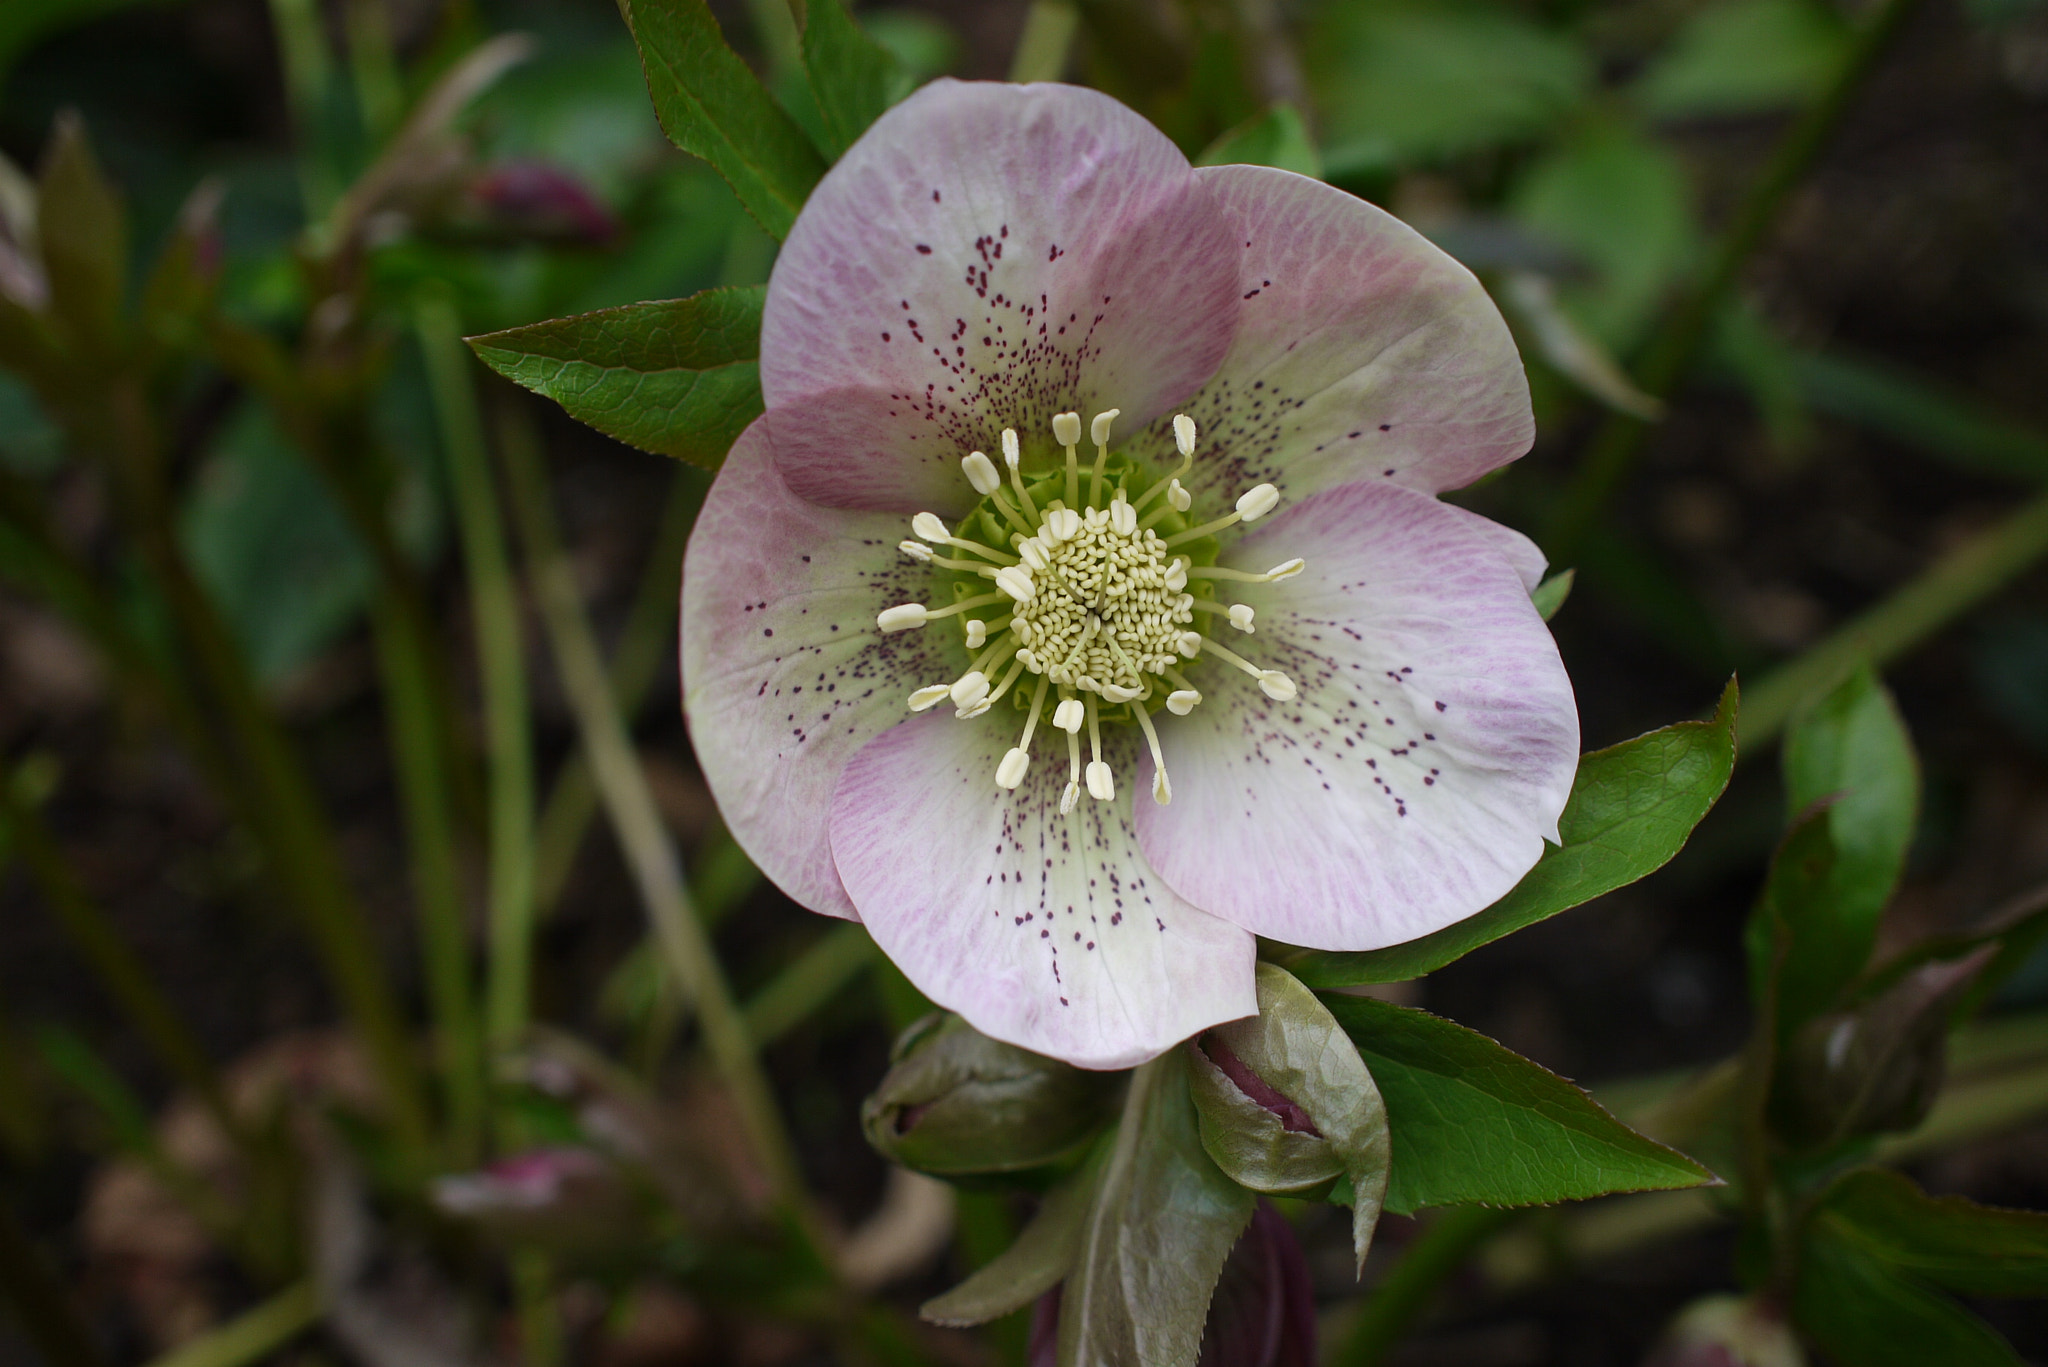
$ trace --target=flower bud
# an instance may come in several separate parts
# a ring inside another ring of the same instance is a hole
[[[988,1038],[950,1014],[930,1017],[907,1030],[896,1046],[894,1066],[862,1107],[862,1124],[870,1142],[882,1155],[911,1168],[939,1176],[1026,1171],[1076,1154],[1108,1115],[1107,1103],[1122,1075],[1091,1072]]]
[[[1874,997],[1853,1008],[1823,1015],[1802,1027],[1787,1044],[1773,1082],[1770,1117],[1777,1134],[1798,1148],[1821,1148],[1861,1135],[1910,1129],[1927,1115],[1943,1080],[1950,1009],[1997,949],[1987,945],[1963,958],[1920,965]]]
[[[1643,1367],[1806,1367],[1806,1355],[1781,1313],[1754,1297],[1719,1295],[1698,1300],[1678,1315],[1660,1344],[1646,1361]]]

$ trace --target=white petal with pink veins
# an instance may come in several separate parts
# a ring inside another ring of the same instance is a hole
[[[1247,932],[1196,908],[1167,888],[1142,858],[1133,832],[1131,784],[1119,783],[1112,801],[1083,797],[1067,817],[1057,811],[1070,772],[1064,748],[1042,740],[1015,792],[1001,791],[992,776],[1018,734],[1010,708],[969,722],[935,714],[913,720],[873,741],[847,766],[834,799],[831,838],[840,875],[878,945],[926,995],[993,1037],[1092,1069],[1132,1067],[1212,1025],[1256,1012],[1253,939]],[[1129,775],[1138,738],[1126,732],[1104,748],[1112,770]]]
[[[1258,631],[1244,649],[1261,666],[1284,671],[1298,686],[1292,699],[1275,702],[1249,680],[1218,669],[1200,679],[1207,699],[1189,717],[1163,719],[1160,734],[1175,793],[1172,806],[1138,805],[1140,846],[1175,892],[1264,936],[1317,949],[1370,949],[1406,941],[1477,913],[1515,885],[1552,839],[1578,763],[1579,729],[1571,685],[1508,542],[1471,515],[1416,492],[1382,483],[1339,485],[1286,509],[1229,548],[1224,563],[1251,570],[1300,555],[1307,568],[1283,583],[1230,585],[1256,612]]]
[[[824,389],[867,388],[919,408],[961,455],[977,448],[992,452],[1005,425],[1043,442],[1055,412],[1121,406],[1126,425],[1147,421],[1200,386],[1228,348],[1236,314],[1239,250],[1234,230],[1177,149],[1144,119],[1106,96],[1076,87],[940,81],[928,85],[879,119],[817,186],[780,253],[767,294],[760,351],[763,393],[770,409]]]
[[[1201,430],[1200,455],[1187,484],[1198,493],[1229,498],[1258,483],[1271,482],[1292,500],[1336,484],[1370,478],[1429,492],[1457,488],[1527,452],[1535,432],[1526,379],[1513,339],[1492,299],[1469,271],[1405,224],[1373,205],[1320,182],[1268,167],[1226,166],[1197,171],[1237,225],[1242,252],[1238,328],[1232,348],[1200,393],[1181,406]],[[1157,421],[1138,445],[1145,455],[1171,462],[1169,426]]]
[[[916,687],[949,678],[961,668],[936,628],[882,636],[875,627],[879,612],[930,592],[932,575],[895,551],[906,525],[902,517],[825,508],[792,495],[777,471],[759,420],[736,441],[701,510],[684,562],[681,631],[684,704],[698,758],[736,840],[760,868],[793,899],[816,911],[846,917],[856,915],[833,868],[827,832],[830,797],[846,762],[861,746],[908,715],[908,696]]]

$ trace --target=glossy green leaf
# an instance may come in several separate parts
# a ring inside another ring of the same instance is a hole
[[[845,8],[845,0],[807,0],[801,48],[805,77],[816,106],[825,140],[822,150],[834,161],[890,106],[909,92],[912,82],[893,55],[858,26]]]
[[[1695,1161],[1624,1126],[1579,1088],[1484,1036],[1442,1018],[1364,997],[1323,994],[1322,999],[1356,1044],[1384,1099],[1392,1133],[1392,1172],[1385,1208],[1401,1215],[1426,1207],[1476,1202],[1505,1206],[1541,1204],[1618,1192],[1694,1187],[1714,1181],[1713,1175]]]
[[[1323,173],[1322,158],[1299,112],[1290,104],[1282,102],[1224,132],[1194,159],[1197,166],[1247,164],[1273,167],[1320,179]]]
[[[1216,1027],[1189,1045],[1188,1072],[1206,1149],[1233,1181],[1265,1193],[1309,1193],[1342,1175],[1352,1196],[1354,1254],[1361,1270],[1378,1221],[1388,1180],[1390,1141],[1385,1105],[1358,1051],[1326,1007],[1303,984],[1275,965],[1262,962],[1257,967],[1258,1015]],[[1269,1089],[1259,1098],[1240,1087],[1238,1077],[1254,1090]]]
[[[1711,720],[1680,723],[1582,757],[1572,793],[1559,823],[1562,845],[1547,847],[1536,865],[1505,897],[1479,914],[1420,939],[1380,950],[1347,953],[1300,952],[1281,961],[1309,987],[1324,988],[1406,980],[1436,970],[1482,945],[1646,876],[1673,857],[1725,788],[1733,769],[1737,686],[1730,681]]]
[[[1576,569],[1567,569],[1543,579],[1531,593],[1532,602],[1545,622],[1552,620],[1565,604],[1575,583]]]
[[[620,0],[620,6],[640,50],[644,72],[661,127],[678,147],[709,162],[722,175],[751,214],[775,239],[782,239],[826,167],[798,124],[781,108],[725,40],[705,0]]]
[[[1822,1218],[1810,1223],[1801,1253],[1792,1311],[1797,1326],[1842,1367],[2020,1367],[2020,1360],[1997,1332],[1961,1306],[1894,1269],[1842,1233],[1830,1219]]]
[[[1871,1167],[1849,1173],[1836,1182],[1823,1201],[1822,1216],[1840,1236],[1887,1263],[1912,1272],[1958,1293],[1995,1297],[2048,1297],[2048,1214],[1981,1205],[1958,1196],[1930,1197],[1901,1173]]]
[[[957,1327],[981,1324],[1021,1309],[1061,1282],[1073,1267],[1108,1144],[1099,1145],[1094,1159],[1049,1192],[1030,1222],[1010,1246],[952,1290],[920,1306],[920,1317],[934,1323]]]
[[[1919,801],[1919,772],[1910,737],[1891,697],[1865,666],[1792,723],[1783,752],[1789,810],[1800,812],[1828,800],[1827,821],[1833,852],[1824,884],[1803,891],[1796,901],[1780,901],[1792,937],[1781,975],[1782,1028],[1787,1031],[1833,1005],[1842,988],[1862,971],[1875,943],[1879,919],[1898,882],[1916,824]]]
[[[1199,1351],[1210,1298],[1230,1250],[1252,1215],[1253,1196],[1219,1171],[1201,1144],[1195,1110],[1187,1089],[1184,1053],[1176,1049],[1133,1072],[1121,1120],[1104,1159],[1074,1267],[1065,1280],[1060,1312],[1058,1359],[1060,1367],[1193,1367]]]
[[[1661,117],[1750,114],[1801,103],[1812,96],[1839,64],[1850,37],[1849,28],[1832,8],[1815,0],[1726,0],[1697,11],[1645,71],[1633,91],[1646,112]]]
[[[1760,1017],[1774,1021],[1772,1039],[1783,1039],[1825,1008],[1805,998],[1787,999],[1781,989],[1784,963],[1791,956],[1795,923],[1804,910],[1820,904],[1831,882],[1835,854],[1825,807],[1802,813],[1783,837],[1767,870],[1764,886],[1745,926],[1745,950],[1748,960],[1751,997]]]
[[[128,223],[121,197],[99,166],[81,120],[74,114],[61,115],[41,172],[38,197],[38,237],[49,293],[49,312],[86,346],[107,354],[118,347],[128,264]]]
[[[574,417],[639,448],[715,469],[736,437],[762,410],[757,363],[763,287],[709,290],[687,299],[636,304],[516,328],[469,339],[479,358],[504,377],[558,402]]]

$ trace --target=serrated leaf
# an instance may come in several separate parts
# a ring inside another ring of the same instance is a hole
[[[1843,1175],[1823,1198],[1822,1215],[1844,1237],[1874,1257],[1960,1293],[1993,1297],[2048,1297],[2048,1214],[1981,1205],[1958,1196],[1931,1197],[1900,1173],[1868,1167]]]
[[[118,346],[128,263],[128,228],[125,208],[117,191],[99,167],[81,119],[70,113],[60,116],[41,172],[38,194],[38,236],[49,293],[49,310],[80,342],[105,354]]]
[[[1576,1086],[1470,1029],[1426,1013],[1362,997],[1323,994],[1321,999],[1355,1042],[1384,1099],[1392,1135],[1392,1170],[1385,1209],[1404,1215],[1425,1207],[1476,1202],[1505,1206],[1542,1204],[1619,1192],[1694,1187],[1714,1181],[1712,1174],[1688,1157],[1627,1128]]]
[[[786,236],[810,191],[824,173],[825,165],[798,124],[782,109],[726,41],[704,0],[620,0],[620,7],[640,51],[643,69],[659,121],[672,143],[713,165],[763,229],[779,241]]]
[[[687,299],[634,304],[469,338],[476,355],[499,374],[562,405],[571,416],[641,449],[715,469],[739,433],[763,410],[756,363],[764,287],[709,290]]]
[[[952,1290],[921,1305],[919,1315],[932,1323],[956,1327],[978,1325],[1021,1309],[1060,1283],[1074,1266],[1104,1157],[1111,1141],[1099,1144],[1093,1158],[1046,1195],[1037,1212],[1010,1246]]]
[[[1227,1255],[1252,1215],[1253,1195],[1226,1178],[1203,1149],[1186,1083],[1184,1056],[1177,1049],[1133,1072],[1122,1118],[1103,1163],[1075,1265],[1065,1281],[1060,1310],[1058,1361],[1061,1367],[1193,1367],[1199,1352],[1209,1302]]]
[[[1833,854],[1824,884],[1782,907],[1792,938],[1781,972],[1781,1030],[1788,1031],[1833,1005],[1842,988],[1861,972],[1875,945],[1879,919],[1899,880],[1917,820],[1920,776],[1910,737],[1889,694],[1866,665],[1793,723],[1787,736],[1783,760],[1789,808],[1796,813],[1828,800],[1827,820]]]
[[[1559,824],[1563,844],[1546,849],[1536,865],[1505,897],[1477,915],[1406,944],[1366,952],[1304,952],[1282,960],[1283,966],[1313,989],[1407,980],[1434,971],[1482,945],[1644,877],[1671,860],[1725,788],[1733,769],[1737,686],[1731,680],[1712,719],[1677,724],[1582,757],[1572,793]]]
[[[892,54],[855,23],[842,0],[808,0],[801,49],[805,76],[816,106],[825,140],[821,149],[829,160],[837,160],[882,113],[910,92],[913,82]]]
[[[1842,1367],[2020,1367],[2020,1360],[1999,1333],[1967,1310],[1896,1270],[1844,1235],[1825,1217],[1809,1224],[1801,1252],[1792,1308],[1794,1323]]]
[[[1231,164],[1247,164],[1273,167],[1320,179],[1323,174],[1322,159],[1299,112],[1289,103],[1281,102],[1224,132],[1195,158],[1195,165],[1204,167]]]

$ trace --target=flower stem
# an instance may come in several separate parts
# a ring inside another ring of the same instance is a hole
[[[1519,1215],[1515,1210],[1478,1206],[1453,1207],[1432,1221],[1403,1251],[1398,1260],[1365,1301],[1344,1339],[1325,1360],[1330,1367],[1377,1367],[1430,1308],[1441,1285],[1467,1262],[1478,1247]]]
[[[186,1341],[173,1351],[154,1360],[148,1367],[243,1367],[267,1358],[319,1321],[323,1308],[318,1287],[310,1280],[295,1284],[230,1320]]]
[[[530,576],[568,698],[602,798],[644,902],[662,954],[696,1012],[711,1058],[735,1100],[746,1135],[780,1203],[818,1249],[822,1248],[792,1144],[784,1128],[742,1014],[723,975],[705,927],[690,906],[680,864],[631,741],[555,523],[542,453],[528,417],[509,408],[500,446],[527,553]]]
[[[1840,124],[1856,91],[1919,0],[1883,0],[1882,8],[1860,28],[1824,91],[1794,120],[1722,234],[1700,276],[1664,320],[1636,366],[1638,387],[1653,398],[1666,399],[1694,356],[1720,304],[1774,224],[1785,201]],[[1553,564],[1572,563],[1586,537],[1629,474],[1650,427],[1642,419],[1610,411],[1552,512],[1543,542]]]

